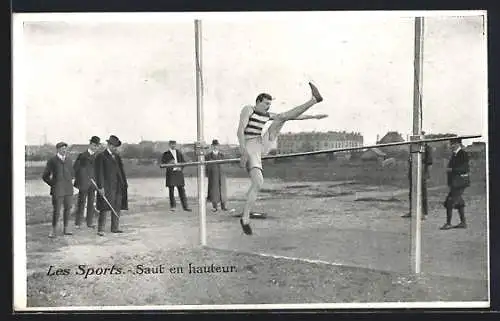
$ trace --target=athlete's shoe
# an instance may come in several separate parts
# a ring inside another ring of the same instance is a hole
[[[318,103],[322,101],[323,99],[323,98],[319,92],[318,88],[310,82],[309,81],[309,85],[311,89],[312,93],[313,96]]]
[[[242,218],[240,220],[241,227],[242,225],[243,232],[247,235],[252,235],[252,230],[250,226],[250,224],[244,224]]]

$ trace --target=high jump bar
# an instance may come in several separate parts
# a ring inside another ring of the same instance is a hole
[[[374,148],[397,146],[406,145],[437,142],[446,141],[457,139],[470,139],[483,137],[481,135],[466,135],[462,136],[454,136],[410,141],[400,142],[396,142],[364,146],[350,147],[330,149],[306,152],[272,155],[262,157],[262,160],[282,158],[286,158],[331,153],[347,151],[360,150]],[[200,162],[190,162],[171,164],[160,164],[160,168],[181,167],[214,164],[236,163],[240,162],[240,158],[234,158],[230,159],[215,160]]]

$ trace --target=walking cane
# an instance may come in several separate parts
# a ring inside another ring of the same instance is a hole
[[[91,181],[100,195],[101,195],[107,204],[110,208],[114,215],[118,218],[120,218],[119,216],[110,203],[104,194],[104,193],[101,192],[96,183],[94,180],[95,179],[90,178]]]

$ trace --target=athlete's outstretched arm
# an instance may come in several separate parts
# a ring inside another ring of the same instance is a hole
[[[315,115],[300,115],[297,117],[290,120],[300,120],[317,119],[322,119],[328,117],[328,115],[324,114],[319,114]]]
[[[318,119],[322,119],[328,117],[328,115],[324,114],[319,114],[315,115],[300,115],[294,118],[288,120],[301,120]],[[283,119],[285,115],[281,114],[277,114],[273,113],[269,115],[271,120],[279,119]]]

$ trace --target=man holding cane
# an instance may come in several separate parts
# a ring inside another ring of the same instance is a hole
[[[104,231],[106,218],[109,211],[113,212],[111,218],[111,233],[122,233],[123,231],[119,229],[120,210],[128,210],[128,200],[127,191],[128,185],[121,157],[118,153],[118,149],[121,145],[121,141],[116,136],[111,135],[107,142],[107,148],[96,156],[95,163],[95,175],[97,188],[99,193],[96,204],[99,211],[98,228],[98,235],[104,236]]]

